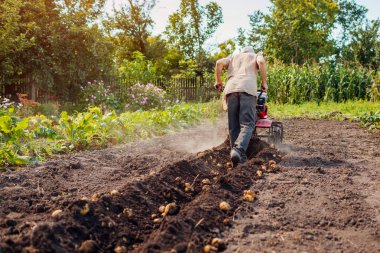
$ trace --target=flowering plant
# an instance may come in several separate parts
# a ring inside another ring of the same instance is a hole
[[[84,87],[81,86],[81,104],[83,104],[85,108],[90,107],[101,107],[102,111],[111,110],[119,110],[121,107],[121,103],[119,99],[112,92],[109,86],[105,85],[103,81],[94,80],[93,82],[88,82],[86,86]]]
[[[18,104],[16,103],[11,101],[10,99],[4,97],[3,99],[0,95],[0,116],[7,115],[15,113],[16,108],[17,109],[20,109],[22,106],[21,102],[20,104]]]
[[[130,87],[129,94],[127,95],[125,108],[132,111],[139,110],[147,110],[155,108],[160,109],[164,109],[169,102],[166,91],[153,85],[153,84],[149,83],[145,85],[138,83]]]

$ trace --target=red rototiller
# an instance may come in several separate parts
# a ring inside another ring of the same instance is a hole
[[[268,142],[277,145],[282,143],[283,137],[283,126],[281,122],[275,121],[268,119],[268,107],[266,104],[267,97],[267,93],[262,91],[258,91],[257,106],[256,105],[257,113],[257,119],[254,132],[253,133],[253,137],[262,137],[267,138]]]

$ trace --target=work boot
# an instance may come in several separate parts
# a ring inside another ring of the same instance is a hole
[[[247,161],[247,157],[244,151],[244,150],[239,149],[237,148],[233,148],[231,151],[230,156],[231,154],[231,160],[233,164],[233,165],[237,165],[239,163],[243,163]]]
[[[232,162],[235,167],[238,163],[240,163],[241,157],[239,150],[238,150],[235,148],[233,148],[230,153],[231,159]]]

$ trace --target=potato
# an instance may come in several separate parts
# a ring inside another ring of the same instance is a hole
[[[250,190],[244,190],[244,195],[250,195],[255,196],[256,195],[254,191]]]
[[[251,195],[244,195],[243,198],[243,200],[249,202],[253,202],[254,201],[254,197]]]
[[[228,218],[226,218],[223,220],[223,224],[226,226],[231,226],[232,225],[232,221]]]
[[[118,195],[119,194],[118,190],[113,190],[109,193],[112,195]]]
[[[127,252],[127,248],[124,246],[117,246],[114,250],[115,253],[126,253]]]
[[[152,214],[151,217],[153,219],[157,218],[157,214]]]
[[[80,214],[83,215],[87,215],[89,213],[90,209],[89,205],[87,202],[84,207],[80,210]]]
[[[210,189],[211,188],[210,185],[203,185],[202,188],[203,191],[206,191]]]
[[[211,242],[211,245],[217,249],[218,251],[222,251],[226,249],[226,245],[224,241],[220,238],[213,238]]]
[[[256,193],[254,191],[250,190],[246,190],[244,191],[243,200],[249,202],[253,202],[256,196]]]
[[[162,216],[171,215],[173,215],[177,213],[179,208],[178,207],[176,204],[177,203],[171,203],[167,205],[166,205],[163,214],[162,212]]]
[[[157,218],[152,221],[155,223],[161,223],[162,219],[161,218]]]
[[[219,162],[216,166],[219,168],[222,168],[224,166],[220,163]]]
[[[124,212],[122,213],[126,215],[128,219],[131,219],[133,216],[133,210],[130,208],[126,208],[122,211]]]
[[[261,170],[259,170],[256,172],[259,177],[261,177],[263,173]]]
[[[231,210],[231,207],[229,203],[225,201],[222,201],[221,203],[220,201],[219,208],[224,211],[228,211]]]
[[[63,211],[59,209],[52,212],[52,217],[56,217],[60,216],[63,212]]]
[[[79,248],[79,252],[84,253],[97,253],[99,249],[99,248],[96,242],[92,240],[87,240],[83,242]]]
[[[190,183],[185,183],[185,192],[193,192],[194,190],[194,189]]]
[[[206,178],[201,181],[203,185],[210,185],[211,183],[211,181],[207,178]]]
[[[159,211],[160,213],[164,213],[165,209],[165,206],[163,205],[159,207]]]
[[[203,251],[204,253],[208,253],[217,251],[217,248],[214,247],[210,245],[206,245],[205,247],[204,245]]]
[[[99,200],[100,197],[99,194],[96,193],[92,195],[91,200],[91,201],[95,202]]]

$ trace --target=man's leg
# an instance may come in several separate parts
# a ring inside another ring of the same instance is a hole
[[[235,142],[239,135],[240,131],[239,115],[240,107],[240,94],[238,93],[232,93],[227,96],[228,124],[229,130],[230,144],[231,148],[234,147]]]
[[[247,149],[254,129],[254,125],[256,120],[256,108],[257,100],[256,96],[253,96],[245,93],[241,93],[240,98],[239,125],[240,123],[240,132],[234,144],[234,147],[241,151],[244,156]]]

